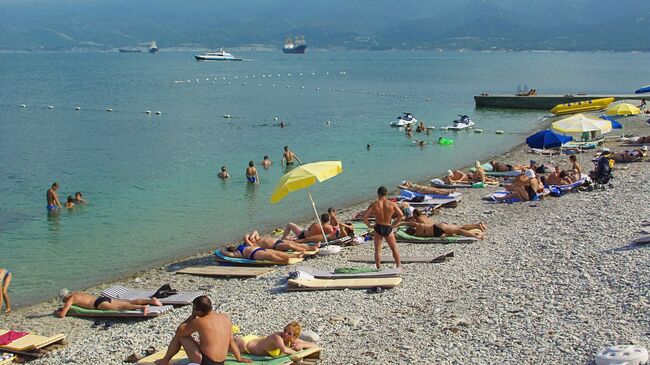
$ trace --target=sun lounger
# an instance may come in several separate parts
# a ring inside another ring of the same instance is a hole
[[[406,233],[403,227],[395,231],[395,235],[398,242],[416,243],[431,244],[439,244],[462,243],[471,243],[476,241],[479,239],[472,237],[457,236],[443,237],[423,237],[413,236]]]
[[[337,279],[369,278],[392,277],[398,277],[401,271],[399,268],[390,269],[386,269],[378,271],[369,272],[351,273],[337,273],[330,271],[323,270],[302,266],[298,266],[295,271],[299,273],[304,273],[318,279]]]
[[[277,357],[247,355],[249,354],[242,354],[243,357],[253,360],[252,365],[279,365],[290,364],[295,362],[299,362],[304,359],[312,359],[316,360],[320,359],[321,348],[317,347],[316,348],[306,349],[295,353],[291,355],[285,355]],[[135,365],[154,365],[155,361],[163,358],[166,351],[166,349],[164,349],[140,360]],[[185,365],[191,362],[182,348],[179,353],[172,358],[170,365]],[[241,364],[235,360],[234,356],[229,354],[225,362],[226,365],[232,365]]]
[[[128,288],[118,285],[116,285],[101,292],[101,296],[117,299],[124,300],[151,299],[156,292],[155,290],[149,291],[140,290]],[[190,305],[194,299],[204,294],[202,291],[196,291],[194,292],[180,292],[165,298],[159,298],[159,299],[163,305]]]
[[[173,309],[173,305],[157,306],[149,306],[147,316],[145,316],[142,310],[95,310],[87,309],[76,306],[73,305],[67,314],[68,316],[89,317],[138,317],[143,318],[156,317],[165,314]]]
[[[63,334],[57,334],[48,337],[35,334],[28,334],[5,345],[0,345],[0,351],[4,351],[18,353],[26,352],[43,348],[52,344],[63,341],[67,337]],[[0,329],[0,336],[8,332],[10,330],[4,329]]]
[[[585,184],[586,180],[587,182],[588,176],[584,174],[583,174],[581,178],[577,181],[571,184],[559,185],[551,185],[547,187],[552,195],[557,196],[570,191]],[[555,193],[554,194],[554,190],[555,192],[559,191],[559,194]]]
[[[453,252],[444,255],[436,256],[402,256],[400,259],[401,263],[438,263],[446,261],[454,256]],[[357,262],[374,263],[375,261],[374,256],[370,255],[358,255],[347,259],[352,262]],[[391,256],[381,256],[381,263],[394,263],[394,258]]]
[[[222,254],[219,249],[214,251],[217,261],[231,264],[240,265],[257,265],[261,266],[280,265],[287,265],[287,264],[272,261],[260,260],[254,260],[239,258],[233,258]],[[304,261],[302,258],[290,258],[288,264],[289,265],[294,264]]]
[[[219,266],[213,265],[211,266],[195,266],[186,268],[176,271],[177,274],[185,274],[201,276],[218,277],[259,277],[275,271],[276,269],[272,268],[262,267],[229,266]]]
[[[411,199],[419,197],[422,197],[426,199],[443,199],[456,198],[460,199],[463,194],[456,192],[448,194],[450,195],[430,194],[425,194],[405,189],[400,189],[400,196],[406,199]]]
[[[393,288],[401,283],[402,279],[398,277],[366,278],[344,279],[321,279],[310,277],[307,275],[294,279],[289,279],[287,283],[287,291],[303,291],[326,290],[360,289],[377,288],[377,287],[386,288]]]

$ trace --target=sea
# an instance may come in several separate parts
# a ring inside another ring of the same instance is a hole
[[[372,198],[380,184],[393,188],[403,179],[421,180],[510,149],[539,127],[546,112],[474,108],[473,94],[486,93],[515,93],[518,87],[535,88],[540,94],[593,93],[628,93],[649,82],[646,53],[354,51],[323,51],[310,48],[305,55],[287,55],[279,51],[234,51],[244,62],[195,62],[192,52],[167,52],[154,53],[0,53],[0,265],[14,273],[9,292],[15,305],[26,305],[56,296],[61,288],[82,289],[237,241],[245,232],[255,229],[265,231],[284,226],[288,221],[304,221],[315,216],[305,190],[291,193],[278,204],[270,204],[270,195],[286,169],[279,165],[285,144],[304,162],[342,160],[343,173],[309,188],[320,214],[330,207],[342,208]],[[463,114],[469,115],[483,133],[434,130],[431,135],[417,134],[409,140],[402,130],[388,126],[402,112],[410,112],[429,126],[444,127]],[[58,181],[60,201],[80,190],[89,203],[51,214],[46,211],[46,189]],[[256,164],[262,181],[256,185],[247,184],[244,176],[249,160]],[[227,167],[233,177],[223,181],[216,177],[222,165]],[[435,143],[440,136],[455,140],[450,147]],[[267,154],[274,164],[266,170],[259,164]],[[424,147],[414,145],[414,138],[429,142]]]

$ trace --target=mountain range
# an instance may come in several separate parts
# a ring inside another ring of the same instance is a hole
[[[650,0],[619,0],[615,2],[600,0],[428,0],[332,0],[326,1],[298,0],[189,0],[182,2],[167,0],[0,0],[0,50],[49,51],[92,50],[113,50],[118,47],[142,46],[155,39],[162,49],[173,48],[212,49],[222,47],[280,47],[288,36],[303,35],[312,48],[335,49],[441,49],[574,50],[650,51],[643,35],[650,27]]]

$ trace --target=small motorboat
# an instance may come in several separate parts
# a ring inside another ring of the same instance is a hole
[[[398,116],[396,120],[389,124],[393,127],[403,127],[417,123],[417,119],[410,113],[406,112],[402,114],[404,115]]]
[[[459,119],[453,121],[453,125],[449,126],[446,126],[447,130],[457,130],[455,131],[471,128],[476,124],[466,115],[459,115]]]

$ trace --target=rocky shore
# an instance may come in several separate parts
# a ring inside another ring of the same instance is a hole
[[[300,320],[305,328],[317,333],[324,349],[322,364],[589,364],[600,347],[617,344],[639,344],[650,348],[650,248],[630,244],[650,222],[650,172],[648,162],[618,164],[612,189],[572,193],[559,198],[548,197],[537,203],[495,204],[482,201],[481,197],[500,188],[463,189],[463,200],[459,207],[441,210],[433,219],[454,223],[486,222],[488,228],[486,240],[471,244],[430,245],[426,244],[399,244],[403,255],[440,255],[453,251],[456,257],[442,264],[404,264],[402,285],[394,289],[372,294],[363,290],[351,291],[285,292],[286,280],[291,267],[282,267],[270,274],[256,279],[219,279],[173,274],[177,269],[193,265],[214,263],[210,253],[200,255],[89,290],[93,294],[115,284],[153,290],[166,282],[181,290],[205,290],[218,310],[227,313],[244,333],[267,334],[280,329],[291,320]],[[15,309],[10,316],[0,315],[0,327],[46,334],[65,333],[70,344],[31,364],[121,364],[130,353],[141,353],[151,345],[162,350],[171,338],[177,325],[191,313],[191,307],[178,307],[170,314],[147,320],[115,320],[110,330],[92,328],[93,319],[70,318],[60,319],[50,315],[58,304],[53,300],[28,307]],[[346,257],[372,253],[372,244],[345,248],[340,254],[309,259],[304,265],[324,269],[365,265],[347,262]],[[650,126],[640,117],[623,120],[625,134],[650,135]],[[526,163],[531,157],[524,145],[498,157],[505,162]],[[567,157],[533,157],[541,162],[560,161],[568,168]],[[364,208],[366,204],[344,210],[339,214],[345,218]],[[587,153],[584,157],[583,169],[593,168]],[[607,146],[615,151],[625,149],[612,141]]]

